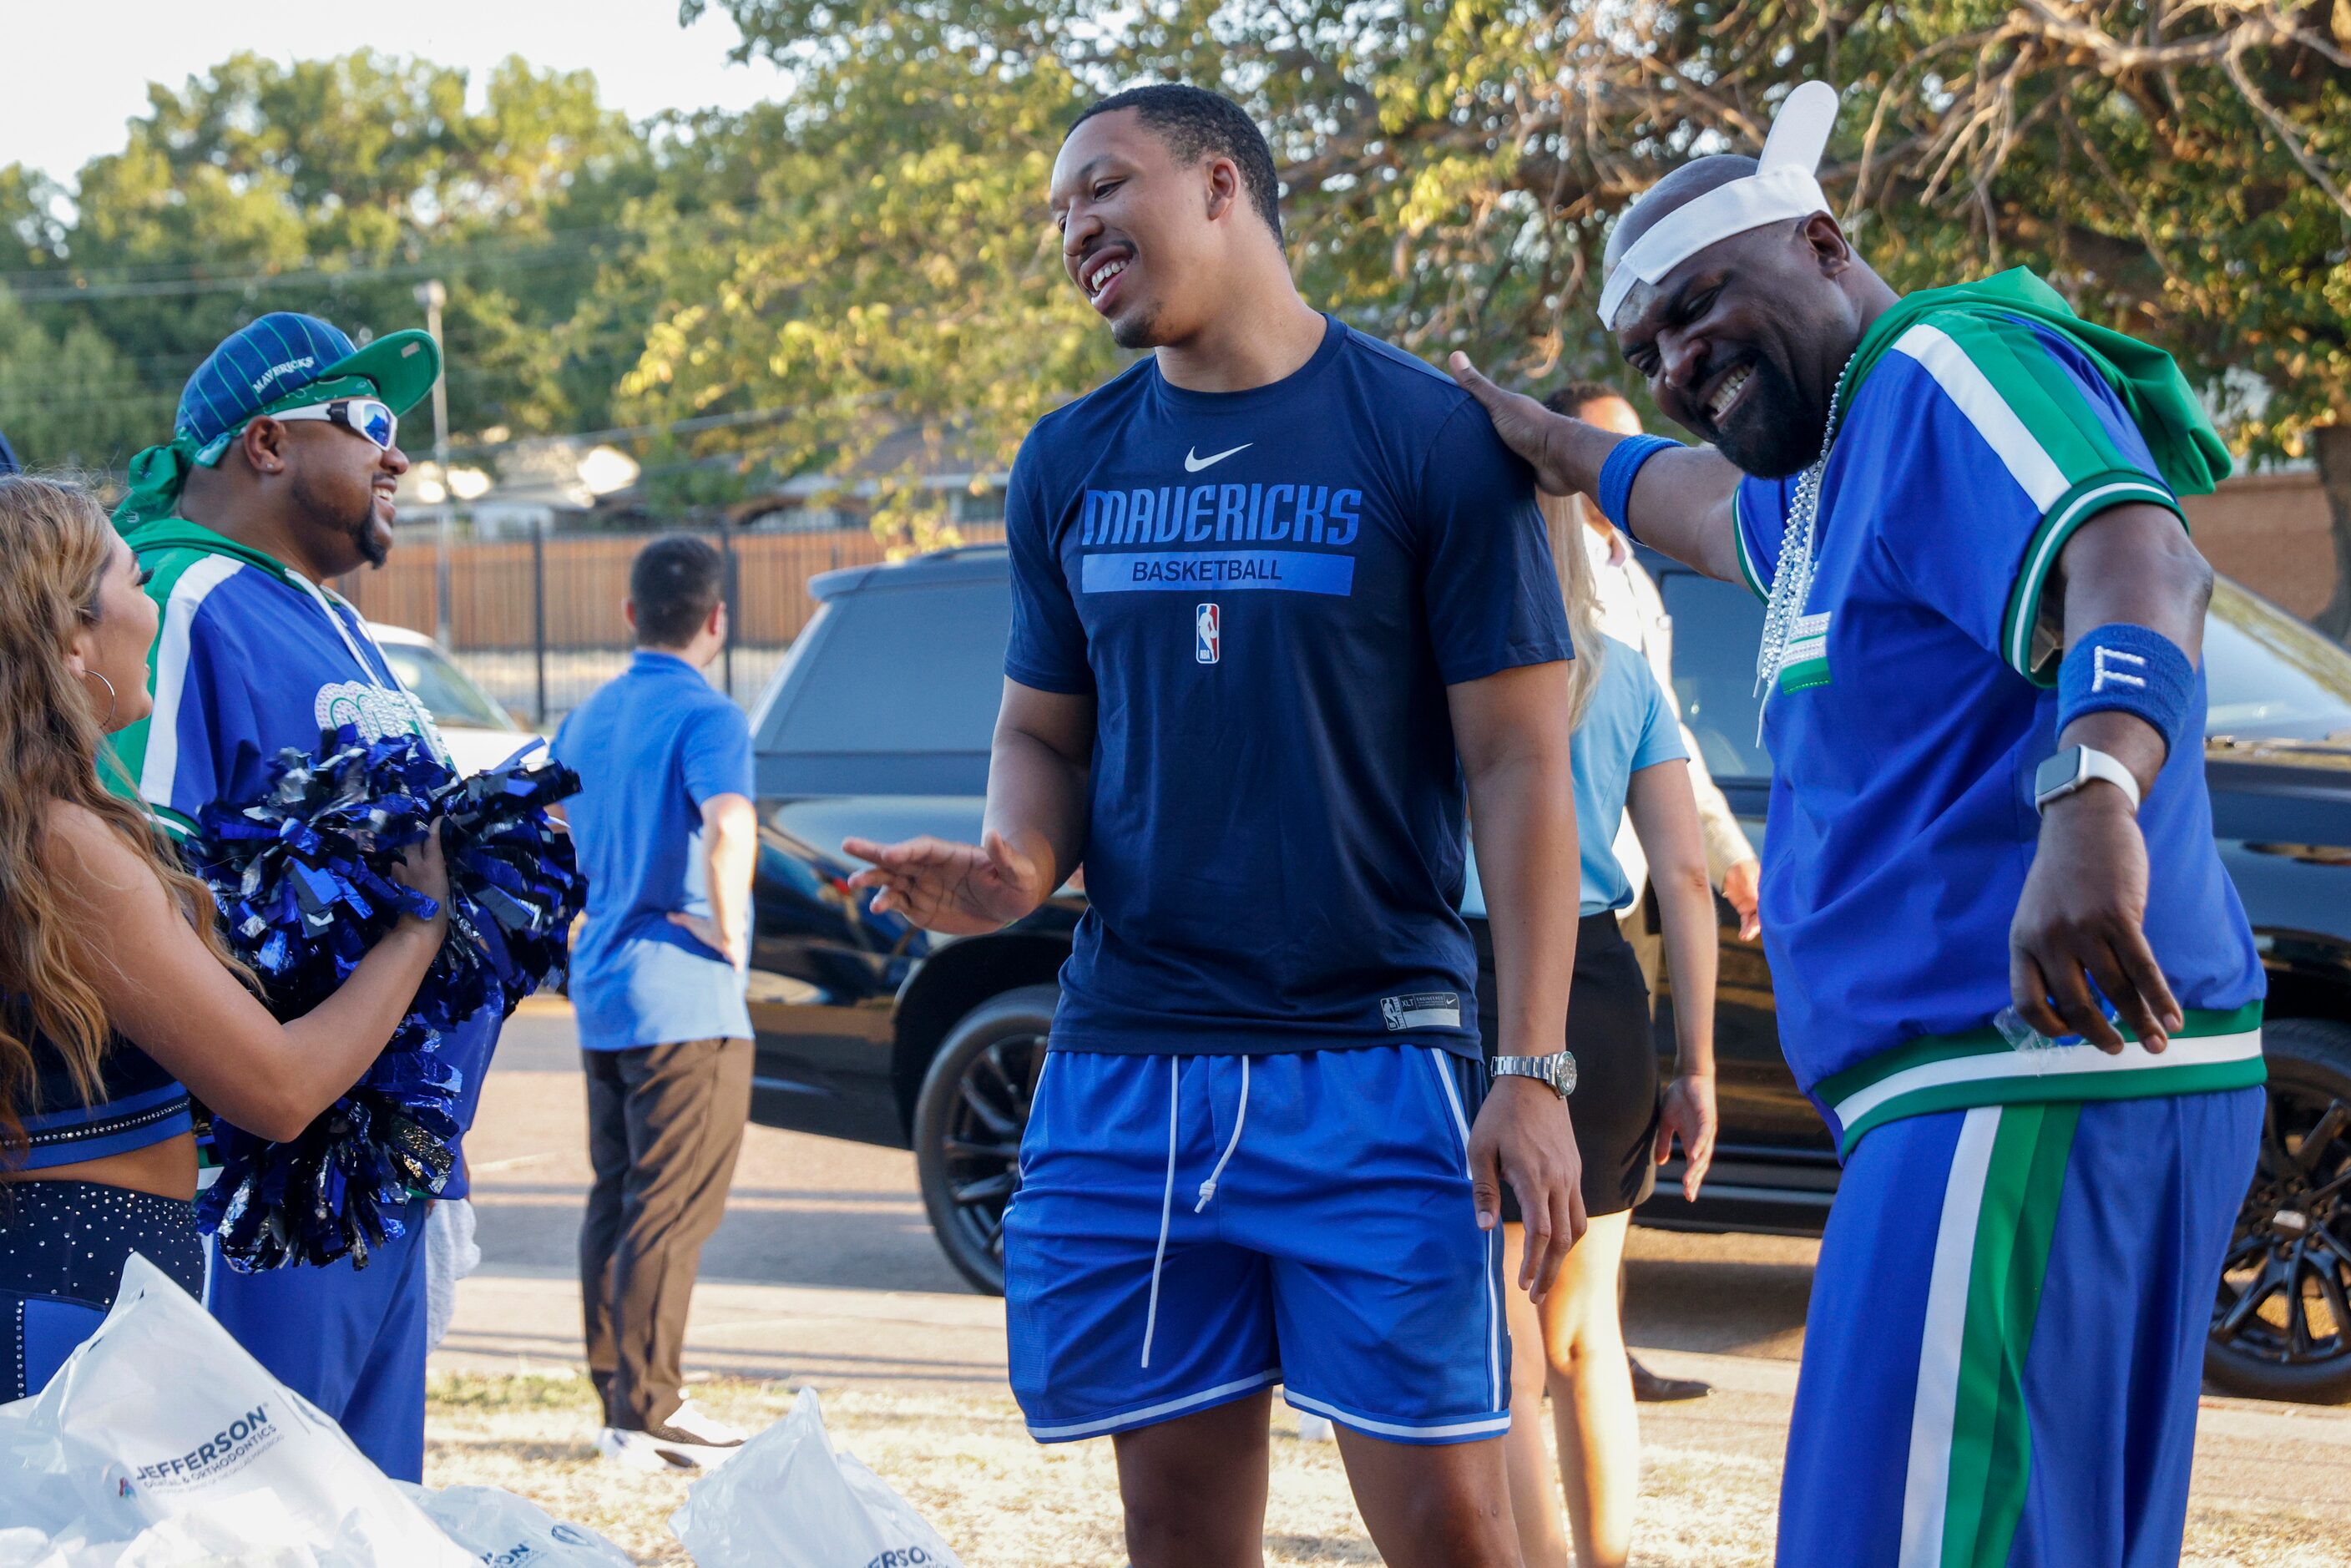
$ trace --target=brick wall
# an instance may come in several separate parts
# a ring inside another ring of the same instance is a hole
[[[2256,474],[2228,481],[2210,496],[2190,498],[2186,505],[2195,538],[2215,570],[2307,619],[2329,601],[2334,590],[2336,570],[2326,502],[2314,471]]]

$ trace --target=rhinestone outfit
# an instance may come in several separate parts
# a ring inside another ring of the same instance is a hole
[[[118,1036],[101,1059],[95,1098],[85,1104],[59,1051],[34,1028],[21,1001],[5,1000],[11,1033],[31,1042],[36,1074],[30,1103],[16,1105],[23,1143],[0,1154],[0,1403],[38,1392],[71,1349],[98,1326],[112,1301],[123,1266],[133,1251],[144,1254],[196,1296],[204,1292],[204,1257],[191,1203],[92,1181],[44,1179],[25,1175],[162,1143],[191,1130],[191,1104],[185,1090],[146,1054]]]

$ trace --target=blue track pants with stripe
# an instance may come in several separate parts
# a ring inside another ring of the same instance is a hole
[[[1867,1133],[1849,1158],[1816,1269],[1782,1492],[1777,1562],[1792,1568],[2174,1568],[2184,1531],[2203,1353],[2225,1248],[2249,1186],[2262,1119],[2263,1090],[2250,1088],[2192,1095],[1951,1111],[1892,1122]]]
[[[240,1343],[275,1376],[338,1422],[360,1450],[392,1479],[421,1483],[423,1454],[426,1311],[425,1201],[415,1197],[405,1208],[406,1234],[372,1250],[367,1269],[354,1269],[348,1260],[328,1267],[295,1267],[241,1274],[213,1260],[207,1306]]]

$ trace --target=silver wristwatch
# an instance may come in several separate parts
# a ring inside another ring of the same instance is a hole
[[[1518,1076],[1531,1078],[1547,1084],[1562,1101],[1574,1091],[1577,1080],[1576,1061],[1572,1052],[1563,1051],[1548,1055],[1531,1057],[1498,1055],[1489,1060],[1489,1071],[1493,1077]]]

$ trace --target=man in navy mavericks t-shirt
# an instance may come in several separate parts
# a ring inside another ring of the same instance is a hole
[[[1529,470],[1502,446],[1478,406],[1433,369],[1305,307],[1280,249],[1270,154],[1238,107],[1196,89],[1155,86],[1096,104],[1064,143],[1052,185],[1068,269],[1123,345],[1159,351],[1035,427],[1014,466],[1007,516],[1015,600],[984,847],[851,842],[886,906],[946,932],[990,931],[1031,911],[1083,861],[1091,907],[1078,929],[1005,1230],[1011,1375],[1033,1436],[1047,1442],[1116,1433],[1135,1563],[1257,1562],[1261,1534],[1269,1388],[1337,1422],[1373,1536],[1392,1563],[1515,1563],[1516,1544],[1498,1510],[1508,1385],[1494,1213],[1506,1177],[1535,1217],[1524,1283],[1544,1290],[1579,1219],[1565,1108],[1550,1083],[1520,1077],[1484,1095],[1471,944],[1458,915],[1470,800],[1503,968],[1506,1053],[1557,1053],[1577,911],[1563,664],[1572,650]]]

